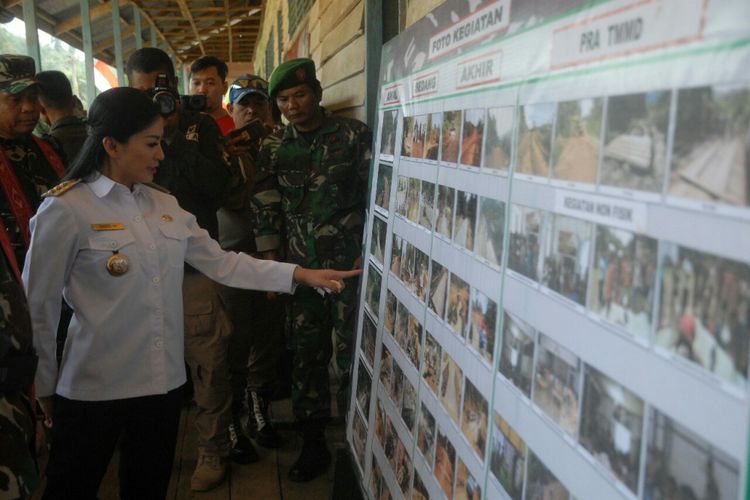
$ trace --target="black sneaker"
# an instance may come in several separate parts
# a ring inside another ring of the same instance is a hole
[[[296,482],[307,482],[312,480],[327,471],[331,461],[331,455],[326,446],[325,438],[304,439],[302,450],[299,457],[290,470],[288,476],[289,480]]]
[[[232,446],[230,453],[230,459],[234,462],[240,464],[248,464],[257,462],[260,458],[252,443],[248,437],[243,434],[237,432],[234,424],[231,424],[229,429]]]
[[[250,391],[250,413],[248,421],[248,430],[251,437],[255,439],[258,445],[267,448],[279,448],[283,441],[281,436],[276,429],[274,429],[268,417],[268,400],[258,392]]]

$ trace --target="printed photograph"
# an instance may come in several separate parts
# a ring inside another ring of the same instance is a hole
[[[386,345],[383,345],[380,363],[380,373],[379,378],[381,386],[389,393],[391,392],[393,376],[392,361],[392,354]]]
[[[464,111],[464,117],[460,163],[466,166],[479,167],[481,162],[482,143],[483,143],[485,116],[484,115],[484,109],[472,109]]]
[[[374,360],[375,356],[377,328],[374,322],[370,317],[369,314],[365,314],[362,325],[362,329],[361,344],[360,348],[370,365],[370,366],[374,366]]]
[[[620,384],[586,364],[584,383],[580,438],[580,442],[588,451],[617,477],[633,492],[637,492],[644,413],[644,401]]]
[[[384,261],[385,245],[386,238],[387,222],[374,215],[373,220],[370,248],[370,253],[378,263],[382,265]]]
[[[398,446],[400,441],[394,426],[391,420],[387,418],[386,420],[387,424],[385,439],[386,443],[384,449],[384,453],[393,471],[395,472],[396,455]]]
[[[436,454],[434,470],[434,474],[438,483],[448,498],[453,498],[453,486],[455,470],[456,456],[456,452],[454,446],[442,432],[438,431],[438,437],[436,447]]]
[[[433,259],[432,264],[432,273],[430,286],[429,305],[430,309],[436,313],[440,318],[444,318],[447,300],[447,295],[449,276],[449,270]]]
[[[516,500],[521,500],[525,473],[526,443],[515,431],[497,412],[493,412],[494,418],[492,434],[492,446],[490,458],[490,470],[511,499]]]
[[[365,366],[360,360],[357,377],[356,400],[363,415],[369,415],[369,409],[372,381],[371,375]]]
[[[661,294],[659,318],[655,344],[674,352],[733,385],[745,387],[747,382],[748,358],[750,343],[750,265],[732,260],[719,257],[663,241],[660,247],[661,275]]]
[[[394,338],[399,346],[405,351],[407,333],[409,312],[401,302],[397,302],[397,307],[396,320],[394,334]]]
[[[453,498],[456,500],[481,500],[481,488],[480,484],[472,475],[459,456],[458,463],[456,481],[455,495]]]
[[[408,493],[411,483],[412,465],[411,460],[407,452],[405,447],[400,440],[397,450],[396,468],[394,469],[396,480],[401,490],[402,494],[406,495]]]
[[[381,163],[378,167],[378,174],[375,199],[375,204],[388,212],[390,209],[390,199],[392,176],[392,167]]]
[[[436,426],[434,417],[426,406],[422,402],[421,407],[419,429],[418,433],[417,444],[418,448],[424,457],[428,465],[432,468],[433,464],[435,443],[435,434]]]
[[[391,259],[390,271],[397,279],[401,279],[401,275],[402,261],[405,256],[408,243],[400,236],[393,232],[392,244]]]
[[[426,139],[423,158],[430,160],[438,160],[438,157],[440,149],[440,138],[442,126],[442,113],[433,113],[428,115]]]
[[[376,317],[379,311],[379,306],[381,286],[382,280],[381,275],[374,266],[370,265],[368,267],[368,277],[366,289],[367,304],[368,304],[371,310]]]
[[[401,147],[401,156],[407,157],[411,157],[414,143],[415,141],[415,116],[404,116],[403,121],[403,131]]]
[[[441,159],[441,163],[456,163],[458,160],[460,142],[461,126],[462,112],[460,111],[449,111],[443,113],[442,130]]]
[[[646,93],[609,97],[603,161],[601,171],[600,184],[628,189],[661,193],[665,170],[667,137],[670,107],[670,91],[655,91]]]
[[[405,376],[404,381],[404,392],[401,410],[401,417],[410,434],[414,434],[414,427],[416,416],[417,394],[416,389]]]
[[[463,374],[461,369],[448,352],[444,351],[442,353],[440,389],[440,399],[444,407],[457,426],[459,423],[459,413],[461,405],[462,389]]]
[[[438,387],[440,371],[441,355],[441,346],[428,331],[425,346],[425,353],[421,372],[424,379],[435,395],[439,395]]]
[[[750,203],[750,142],[747,137],[750,132],[750,87],[745,83],[737,85],[725,85],[683,89],[678,92],[672,163],[668,192],[673,195],[705,202],[713,202],[746,208]]]
[[[489,169],[508,172],[512,156],[512,136],[514,123],[515,107],[511,106],[493,108],[487,109],[487,135],[485,143],[483,166]]]
[[[429,500],[429,494],[426,487],[419,474],[415,470],[414,484],[413,486],[411,500]]]
[[[654,298],[657,262],[657,241],[649,237],[622,230],[599,225],[596,230],[596,246],[588,298],[589,309],[631,333],[645,339],[650,333]]]
[[[409,312],[408,316],[407,335],[406,339],[405,352],[409,360],[415,368],[419,368],[420,351],[424,335],[422,326],[418,319]]]
[[[378,464],[374,455],[373,455],[371,460],[372,466],[370,480],[370,493],[374,499],[383,500],[381,497],[381,483],[384,482],[382,478],[382,472]]]
[[[396,213],[406,218],[407,214],[407,203],[408,201],[407,196],[409,184],[409,178],[404,176],[398,176],[398,180],[396,192]]]
[[[505,216],[505,210],[506,206],[504,202],[490,198],[480,198],[480,205],[479,222],[477,228],[477,234],[475,248],[475,252],[492,266],[498,268],[501,266],[503,245]]]
[[[488,406],[487,401],[467,377],[466,379],[461,429],[471,445],[482,461],[484,461],[487,440],[488,418]]]
[[[500,357],[499,372],[529,398],[531,389],[536,332],[533,327],[516,316],[506,312],[504,318],[502,342]]]
[[[429,258],[426,254],[416,247],[407,243],[406,259],[402,261],[401,279],[409,290],[423,302],[425,302],[429,276]]]
[[[427,181],[421,181],[420,203],[419,204],[420,208],[418,224],[430,231],[433,229],[433,221],[435,217],[435,184]]]
[[[414,123],[414,128],[412,140],[411,154],[410,156],[414,158],[423,158],[425,154],[425,149],[428,124],[428,115],[415,116]]]
[[[470,251],[474,250],[474,232],[476,225],[477,207],[478,199],[477,195],[472,193],[459,191],[457,195],[455,221],[455,229],[453,239],[454,243]]]
[[[435,229],[437,233],[450,240],[452,239],[453,231],[453,218],[455,199],[455,191],[453,188],[439,185],[435,225]]]
[[[532,396],[532,401],[567,433],[574,437],[578,436],[579,406],[579,381],[582,373],[581,362],[575,354],[555,342],[543,334],[539,333],[537,361]]]
[[[383,112],[383,120],[381,128],[381,136],[380,153],[383,155],[387,155],[391,156],[394,155],[395,148],[398,114],[398,110],[392,110]]]
[[[488,363],[493,364],[493,355],[495,343],[495,332],[497,316],[497,304],[477,289],[473,289],[473,293],[471,301],[471,308],[470,321],[467,336],[468,345],[481,355]]]
[[[555,477],[538,457],[529,449],[528,476],[528,481],[526,491],[526,500],[546,500],[550,499],[561,500],[570,500],[571,497],[566,487]]]
[[[556,108],[556,103],[541,103],[537,104],[529,104],[522,106],[519,129],[516,173],[545,177],[549,175],[550,153],[552,138],[552,132]]]
[[[352,444],[354,449],[357,462],[361,470],[364,470],[365,462],[365,452],[367,436],[367,430],[366,423],[358,412],[354,412],[352,428]]]
[[[395,407],[400,408],[402,402],[404,387],[404,375],[402,369],[396,360],[393,360],[392,365],[393,378],[392,381],[390,395]]]
[[[667,500],[673,498],[683,498],[701,500],[734,500],[738,499],[739,479],[739,464],[735,459],[710,444],[703,438],[656,410],[651,413],[647,442],[646,474],[643,497],[655,500]]]
[[[376,403],[375,426],[375,435],[380,444],[384,448],[385,446],[385,429],[386,421],[385,410],[380,399],[378,398]]]
[[[588,270],[590,253],[592,249],[592,223],[560,215],[555,215],[547,220],[551,223],[550,229],[544,235],[545,239],[541,282],[544,286],[581,305],[585,305],[586,293],[588,281]]]
[[[416,178],[409,178],[406,196],[406,217],[411,221],[417,223],[419,222],[420,212],[421,180]]]
[[[538,270],[542,214],[540,210],[514,204],[511,207],[511,212],[509,225],[510,237],[508,263],[508,267],[514,271],[538,282]]]
[[[395,326],[396,314],[398,302],[395,296],[389,288],[386,292],[386,304],[384,314],[384,329],[389,333],[394,336],[396,335],[394,330]]]
[[[597,178],[597,168],[600,148],[604,101],[602,98],[589,98],[575,101],[562,102],[558,105],[552,156],[552,174],[554,179],[576,182],[594,184]]]
[[[453,331],[460,337],[465,337],[469,316],[470,286],[455,274],[451,274],[450,279],[450,285],[448,293],[448,305],[446,315],[446,321]]]

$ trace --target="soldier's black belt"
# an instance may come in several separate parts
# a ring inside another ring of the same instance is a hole
[[[0,393],[23,391],[27,390],[33,382],[39,357],[35,354],[11,354],[0,361]]]

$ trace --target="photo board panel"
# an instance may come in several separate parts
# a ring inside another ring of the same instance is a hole
[[[362,488],[368,498],[652,499],[677,497],[730,500],[747,499],[750,338],[750,75],[750,4],[742,0],[448,0],[384,45],[382,58],[362,284],[347,434],[358,463]]]

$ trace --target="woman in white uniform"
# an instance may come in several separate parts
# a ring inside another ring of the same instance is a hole
[[[186,381],[183,351],[182,279],[185,261],[217,282],[233,287],[291,293],[298,282],[336,292],[343,288],[343,279],[358,273],[307,269],[288,264],[257,260],[245,254],[225,253],[196,222],[195,217],[179,207],[175,198],[150,184],[163,156],[161,145],[163,127],[158,108],[144,92],[128,88],[117,88],[104,92],[94,100],[89,115],[89,136],[63,183],[50,192],[31,223],[32,238],[23,273],[28,297],[39,363],[35,381],[37,394],[48,425],[52,427],[52,447],[47,472],[48,482],[44,498],[94,499],[117,443],[120,439],[120,492],[123,499],[165,498],[173,461],[181,400],[179,390]],[[75,311],[59,368],[54,355],[61,294]]]

